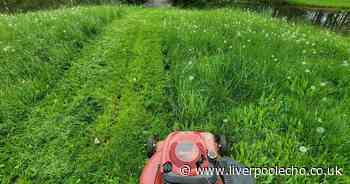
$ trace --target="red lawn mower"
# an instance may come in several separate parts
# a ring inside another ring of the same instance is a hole
[[[172,132],[165,140],[160,141],[156,138],[149,139],[147,145],[147,151],[150,158],[143,170],[140,180],[140,184],[255,184],[254,178],[251,175],[233,174],[232,170],[235,168],[242,169],[246,167],[227,157],[221,157],[227,148],[227,143],[224,136],[214,136],[213,134],[205,132]],[[212,170],[215,168],[219,168],[222,170]]]

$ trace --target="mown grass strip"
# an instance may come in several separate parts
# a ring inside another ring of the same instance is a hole
[[[164,95],[165,79],[157,24],[153,25],[140,11],[138,13],[110,25],[106,34],[102,39],[84,51],[82,58],[73,63],[67,75],[50,94],[35,110],[28,121],[24,123],[25,128],[22,133],[10,139],[7,143],[2,156],[5,170],[1,173],[2,181],[31,182],[46,183],[69,182],[124,183],[125,181],[136,182],[139,169],[145,160],[146,154],[143,146],[147,137],[162,130],[162,134],[168,133],[166,120],[168,116],[163,112],[166,105],[166,99]],[[157,17],[151,20],[158,21]],[[135,13],[133,9],[129,11]]]
[[[10,137],[22,120],[26,118],[30,110],[45,97],[70,67],[75,57],[78,57],[80,51],[93,40],[96,36],[100,34],[104,26],[108,24],[115,18],[122,15],[118,8],[106,7],[92,7],[90,8],[76,8],[59,10],[50,12],[44,11],[40,12],[0,17],[0,59],[1,63],[0,72],[1,73],[0,80],[1,85],[0,90],[0,124],[1,128],[0,137]]]

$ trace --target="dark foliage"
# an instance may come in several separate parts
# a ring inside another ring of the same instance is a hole
[[[91,4],[95,5],[98,4],[111,4],[124,3],[141,4],[146,2],[146,0],[0,0],[0,12],[22,12],[36,10],[53,8],[57,8],[61,6],[71,6]]]

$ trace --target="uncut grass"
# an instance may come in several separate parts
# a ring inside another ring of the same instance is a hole
[[[282,21],[259,17],[254,14],[228,10],[220,10],[209,12],[171,12],[165,21],[167,54],[169,60],[173,65],[172,77],[175,91],[173,97],[174,104],[173,109],[178,121],[175,125],[175,129],[191,130],[195,129],[227,134],[233,145],[229,154],[235,159],[249,166],[263,166],[336,167],[343,167],[346,173],[349,157],[349,124],[349,68],[345,61],[349,60],[349,45],[346,39],[327,32],[323,32],[311,27],[305,27],[289,25]],[[318,182],[341,183],[349,181],[349,177],[298,177],[267,176],[257,178],[260,183],[314,183]],[[299,151],[302,146],[308,149],[306,153]],[[319,127],[325,128],[325,132],[316,132]]]
[[[109,26],[103,38],[87,49],[83,51],[82,58],[73,63],[68,73],[65,77],[42,103],[36,107],[29,120],[25,122],[23,133],[12,138],[5,147],[6,152],[2,156],[6,160],[1,180],[7,183],[13,181],[25,183],[56,183],[60,182],[67,183],[75,182],[90,183],[115,183],[136,182],[139,168],[143,165],[146,155],[143,145],[144,138],[163,130],[162,134],[167,134],[167,113],[163,111],[166,109],[165,86],[166,78],[163,74],[162,56],[159,41],[150,38],[160,38],[156,26],[144,23],[145,18],[140,10],[139,16],[129,16],[121,20],[116,20]],[[99,144],[93,143],[97,137]]]
[[[155,10],[132,8],[124,8],[128,16],[114,22],[109,26],[102,39],[82,53],[82,58],[73,63],[67,75],[45,99],[36,107],[29,120],[25,124],[23,132],[9,141],[2,153],[6,162],[2,166],[1,181],[9,182],[14,181],[25,183],[71,183],[75,182],[88,183],[138,183],[138,177],[146,160],[146,154],[143,145],[149,135],[158,134],[163,138],[172,130],[201,130],[226,134],[233,145],[227,155],[249,166],[338,166],[348,170],[349,154],[349,90],[349,68],[346,64],[349,59],[349,39],[311,27],[291,25],[268,17],[260,17],[256,14],[226,9],[210,11]],[[347,183],[350,177],[298,177],[267,176],[258,178],[259,183]],[[322,133],[316,132],[318,127],[322,127],[326,130]],[[305,153],[300,151],[301,145],[309,149]],[[99,144],[94,143],[95,138],[99,140]]]
[[[29,111],[46,96],[64,74],[70,67],[74,58],[78,56],[83,47],[87,45],[102,31],[103,27],[116,17],[121,15],[120,11],[115,7],[92,7],[90,8],[75,8],[24,14],[0,17],[0,59],[1,63],[0,72],[0,81],[1,85],[0,90],[0,127],[1,125],[0,137],[6,137],[11,136],[21,121],[27,117]]]
[[[287,0],[287,2],[298,5],[302,5],[317,6],[321,7],[336,8],[350,9],[350,1],[348,0]]]

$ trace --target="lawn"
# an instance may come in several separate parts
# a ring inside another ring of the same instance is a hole
[[[350,0],[288,0],[286,1],[292,4],[299,5],[313,6],[318,7],[333,8],[337,8],[350,10]]]
[[[258,183],[349,183],[350,140],[350,39],[312,26],[291,23],[255,13],[232,9],[204,10],[148,9],[136,7],[98,6],[96,7],[73,8],[0,17],[0,72],[0,183],[138,183],[138,178],[147,159],[144,143],[149,136],[158,133],[162,139],[173,130],[199,130],[225,134],[233,145],[229,151],[229,156],[248,166],[257,167],[291,166],[306,167],[341,167],[345,171],[344,176],[263,176],[257,178]]]

